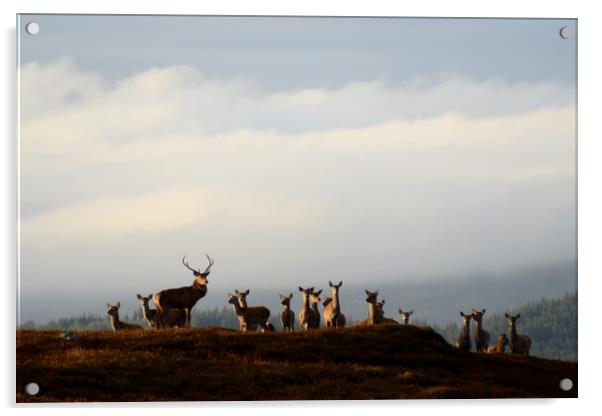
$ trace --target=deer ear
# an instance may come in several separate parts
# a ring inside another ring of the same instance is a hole
[[[377,290],[374,292],[376,296],[377,295],[379,294],[379,290]]]
[[[466,316],[461,310],[460,312],[460,316],[465,317]]]
[[[317,294],[319,297],[322,292],[322,290],[318,290],[320,291],[316,292],[316,296]]]
[[[149,298],[151,298],[152,300],[153,294],[149,294],[148,297]]]
[[[486,309],[483,309],[482,312],[482,314],[485,314],[486,313]]]
[[[238,296],[240,293],[238,289],[235,289],[235,294]]]
[[[112,305],[108,303],[106,303],[106,305],[107,309],[111,309]]]
[[[520,317],[520,313],[516,315],[516,319],[519,319]]]
[[[367,290],[365,290],[366,294],[368,295],[372,294]]]
[[[232,298],[233,296],[229,291],[228,294],[228,298]]]
[[[334,284],[330,281],[329,280],[329,285],[330,287],[334,287],[336,285],[332,285]]]
[[[250,292],[250,291],[248,288],[245,293],[244,291],[245,296],[246,294],[247,296]]]
[[[413,314],[413,310],[410,310],[409,313],[409,315],[412,315]]]
[[[343,283],[341,280],[340,283],[339,282],[338,287],[341,287]]]
[[[300,292],[303,292],[303,288],[299,286],[298,288]]]
[[[508,313],[505,313],[505,318],[509,318],[509,317]]]
[[[139,294],[135,295],[137,296],[137,299],[142,299],[142,296]]]
[[[404,313],[403,312],[403,311],[400,307],[398,310],[399,315],[400,314]]]
[[[292,298],[293,297],[293,293],[290,293],[289,298]]]
[[[120,303],[119,300],[115,306],[118,308],[120,308]]]

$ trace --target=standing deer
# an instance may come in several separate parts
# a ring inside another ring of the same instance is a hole
[[[524,354],[528,356],[531,344],[531,338],[525,335],[518,335],[516,322],[520,317],[520,313],[515,316],[512,316],[507,313],[506,312],[505,316],[508,321],[510,329],[510,333],[509,342],[510,352],[514,354]]]
[[[139,294],[136,294],[142,309],[144,319],[148,325],[152,328],[156,328],[156,315],[157,311],[154,309],[150,309],[149,302],[152,298],[152,294],[144,297]],[[173,326],[183,327],[185,323],[186,319],[185,311],[182,309],[171,309],[167,315],[163,320],[164,326],[169,327],[175,327]]]
[[[490,336],[489,332],[483,329],[482,326],[483,315],[486,313],[486,309],[479,310],[474,307],[472,315],[476,325],[476,331],[474,335],[474,339],[477,352],[486,352],[489,346]]]
[[[311,318],[310,323],[310,328],[320,328],[320,314],[318,304],[320,301],[320,297],[322,290],[316,292],[312,292],[310,299],[311,304],[310,315]]]
[[[457,339],[455,343],[456,347],[462,350],[471,351],[470,326],[470,321],[472,317],[472,314],[464,314],[461,310],[460,315],[463,320],[464,325],[461,333]]]
[[[121,322],[119,318],[119,314],[120,302],[117,302],[114,306],[108,303],[106,304],[107,308],[107,314],[110,316],[112,328],[114,332],[124,330],[144,330],[140,325]]]
[[[382,320],[382,323],[391,324],[399,324],[399,322],[393,319],[387,318],[384,315],[384,305],[386,302],[384,298],[383,300],[377,303],[377,310]]]
[[[228,292],[228,303],[232,305],[236,314],[242,322],[241,329],[242,332],[247,332],[250,325],[258,325],[265,331],[269,331],[273,330],[273,326],[268,321],[270,312],[267,308],[262,306],[252,307],[241,307],[238,297]]]
[[[157,311],[156,317],[157,327],[161,328],[164,327],[163,316],[168,316],[171,309],[184,309],[186,317],[184,327],[191,327],[191,310],[200,298],[204,297],[207,292],[208,276],[213,265],[214,261],[206,254],[209,264],[205,270],[201,272],[190,267],[183,256],[182,262],[185,267],[192,271],[195,278],[191,286],[187,286],[178,288],[164,290],[154,294],[152,300],[156,307]]]
[[[235,294],[237,297],[239,301],[240,306],[244,308],[248,307],[247,303],[246,298],[250,292],[248,288],[245,292],[238,291],[240,290],[235,289]],[[246,330],[249,331],[256,331],[257,329],[257,325],[253,324],[254,325],[247,325]],[[241,331],[242,329],[242,319],[239,315],[239,323],[241,327]]]
[[[333,301],[333,297],[322,297],[322,302],[324,309],[323,313],[325,322],[327,327],[345,328],[346,323],[346,319],[345,315],[341,313],[335,318],[336,326],[329,324],[327,315],[328,309]]]
[[[312,318],[311,315],[312,314],[310,306],[310,299],[312,292],[313,294],[314,287],[303,289],[302,287],[298,287],[299,291],[302,292],[302,299],[301,308],[299,314],[300,325],[303,330],[306,330],[310,328]]]
[[[401,308],[399,308],[398,311],[402,318],[403,323],[406,325],[410,324],[409,323],[409,320],[412,314],[413,314],[413,310],[405,311]]]
[[[489,347],[487,351],[489,353],[505,353],[506,346],[510,343],[505,333],[501,333],[498,337],[496,345],[494,346]]]
[[[290,302],[293,296],[291,292],[289,296],[284,296],[280,294],[281,303],[283,306],[280,316],[281,325],[284,332],[289,331],[294,331],[295,316],[294,312],[290,308]]]
[[[372,292],[365,290],[367,296],[365,300],[369,305],[369,314],[367,322],[370,325],[379,324],[383,322],[382,307],[377,306],[377,299],[379,291]]]
[[[332,293],[331,302],[323,303],[324,308],[323,313],[324,320],[326,327],[331,327],[338,328],[341,321],[345,321],[344,315],[342,319],[339,317],[342,316],[340,308],[339,294],[339,290],[342,285],[342,281],[338,284],[334,284],[329,280],[329,285],[331,289]]]

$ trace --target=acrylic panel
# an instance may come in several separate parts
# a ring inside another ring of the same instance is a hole
[[[16,398],[17,402],[306,400],[577,397],[577,308],[576,169],[577,21],[573,19],[346,18],[336,17],[56,15],[18,14],[19,259],[16,348]]]

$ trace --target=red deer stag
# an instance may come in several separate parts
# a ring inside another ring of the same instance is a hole
[[[191,327],[191,310],[200,298],[204,297],[207,292],[208,276],[215,261],[206,254],[209,264],[203,272],[191,268],[185,260],[185,255],[181,261],[188,269],[192,271],[195,278],[192,285],[178,288],[164,290],[154,294],[152,299],[157,309],[156,320],[158,328],[165,327],[163,317],[168,316],[170,309],[184,309],[186,314],[185,327]]]

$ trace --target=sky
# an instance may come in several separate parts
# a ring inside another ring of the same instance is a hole
[[[214,17],[20,15],[19,24],[20,178],[20,319],[69,314],[68,298],[88,298],[91,311],[102,311],[101,294],[112,292],[134,305],[134,295],[192,283],[192,275],[179,263],[185,254],[195,266],[205,268],[205,251],[215,258],[208,297],[218,300],[235,287],[280,288],[321,285],[330,280],[344,280],[354,285],[455,278],[480,272],[497,273],[527,265],[576,260],[576,229],[576,38],[562,39],[558,32],[563,25],[577,31],[572,20]],[[41,25],[38,35],[24,34],[23,27],[32,20]]]

